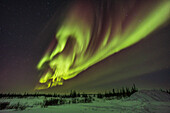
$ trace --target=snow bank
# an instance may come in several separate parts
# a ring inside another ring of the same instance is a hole
[[[127,100],[132,101],[136,100],[146,102],[158,101],[161,102],[170,102],[170,94],[157,90],[142,90],[140,91],[135,93],[130,96]]]

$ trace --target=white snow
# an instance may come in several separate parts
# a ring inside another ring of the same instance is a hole
[[[83,103],[73,104],[69,104],[54,106],[49,106],[46,108],[42,108],[40,104],[43,102],[44,98],[38,98],[18,99],[0,99],[0,102],[10,102],[13,104],[20,102],[22,104],[28,105],[34,107],[29,107],[22,111],[10,110],[0,110],[0,113],[170,113],[170,94],[165,93],[160,91],[154,90],[142,90],[136,93],[135,93],[128,98],[123,98],[119,100],[115,99],[111,100],[103,99],[99,99],[95,98],[95,102],[94,100],[93,103]]]
[[[131,95],[132,96],[128,99],[131,100],[138,100],[146,102],[151,101],[155,101],[166,102],[170,102],[170,94],[157,90],[142,90],[138,92]]]

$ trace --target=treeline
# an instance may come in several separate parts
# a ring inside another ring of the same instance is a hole
[[[34,97],[42,97],[40,96],[45,97],[58,97],[58,95],[54,94],[41,94],[37,93],[31,94],[26,93],[22,94],[12,93],[5,94],[1,93],[0,96],[0,98],[8,97],[9,98],[21,98]]]
[[[170,94],[170,88],[169,90],[165,89],[167,90],[160,89],[160,91]]]
[[[105,98],[110,97],[118,97],[116,98],[128,97],[132,95],[134,93],[138,91],[138,90],[135,85],[134,83],[132,87],[132,88],[125,87],[127,88],[122,87],[121,89],[116,89],[118,90],[113,89],[111,93],[111,91],[107,93],[106,91],[105,94],[100,94],[102,93],[97,94],[97,98],[100,98],[107,97]]]
[[[85,98],[90,96],[99,98],[110,97],[117,97],[119,98],[124,97],[128,97],[134,93],[138,91],[138,90],[135,85],[134,83],[133,86],[131,88],[125,87],[120,88],[122,89],[112,89],[112,91],[107,92],[103,93],[93,94],[80,93],[75,91],[76,90],[71,90],[70,94],[63,94],[65,95],[57,94],[41,94],[37,93],[31,94],[26,93],[22,94],[11,93],[5,94],[0,94],[0,98],[20,98],[35,97],[55,97],[66,98],[70,98],[83,97]]]

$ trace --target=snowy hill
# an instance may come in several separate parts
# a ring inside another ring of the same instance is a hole
[[[128,100],[132,100],[130,101],[135,100],[146,102],[158,101],[159,102],[170,102],[170,94],[157,90],[143,90],[139,91],[131,95],[129,99],[128,97]]]

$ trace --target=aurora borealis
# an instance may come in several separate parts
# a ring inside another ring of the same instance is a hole
[[[154,1],[154,5],[152,1],[121,1],[109,1],[111,0],[103,1],[102,0],[97,2],[95,1],[77,1],[73,3],[66,15],[64,20],[61,24],[56,33],[55,37],[50,46],[43,57],[40,61],[37,67],[41,70],[41,69],[45,70],[40,79],[39,83],[46,83],[48,86],[37,87],[37,89],[42,89],[52,87],[58,85],[62,85],[64,80],[70,79],[74,77],[81,72],[93,65],[109,56],[118,52],[138,42],[154,31],[158,28],[163,24],[167,23],[170,17],[170,1]]]
[[[138,88],[148,89],[159,88],[169,89],[170,85],[170,65],[169,60],[170,56],[169,52],[170,48],[169,40],[170,34],[169,30],[170,28],[170,12],[169,8],[170,4],[170,0],[96,0],[17,0],[13,1],[7,0],[0,0],[0,11],[1,15],[0,22],[0,92],[4,93],[13,92],[36,92],[34,91],[51,93],[58,92],[64,93],[74,89],[81,92],[95,92],[109,90],[113,88],[119,88],[123,86],[127,86],[131,87],[134,82]],[[35,89],[45,89],[43,90],[33,90]]]

